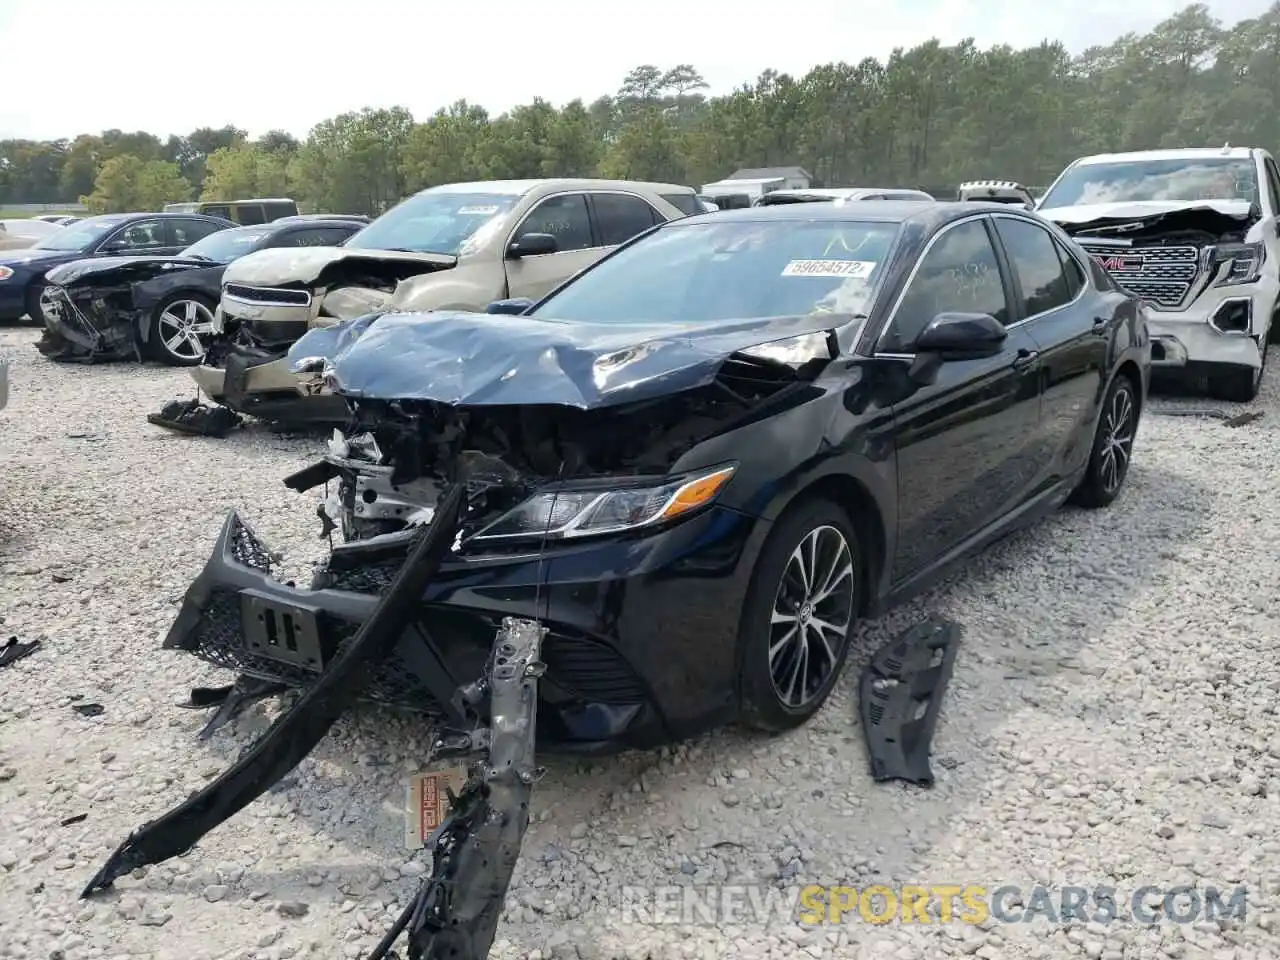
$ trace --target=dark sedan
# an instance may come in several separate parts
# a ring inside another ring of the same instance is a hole
[[[312,218],[219,230],[172,256],[128,256],[80,260],[49,270],[41,304],[46,330],[39,349],[52,359],[82,361],[146,357],[174,366],[198,365],[205,356],[226,265],[242,256],[262,249],[284,247],[339,246],[364,225],[349,220]]]
[[[917,593],[972,553],[1072,500],[1087,508],[1107,507],[1124,486],[1149,380],[1150,348],[1144,309],[1097,270],[1066,235],[1034,214],[998,204],[870,201],[853,205],[781,205],[691,217],[654,227],[538,302],[500,302],[486,315],[458,312],[371,315],[307,334],[290,353],[295,370],[350,401],[351,422],[323,460],[285,481],[296,491],[338,481],[321,522],[346,534],[307,590],[277,580],[269,552],[235,513],[230,516],[203,572],[190,588],[165,644],[253,676],[308,687],[341,653],[448,492],[465,482],[467,507],[460,533],[391,655],[370,665],[364,695],[457,722],[464,687],[484,670],[501,617],[539,618],[547,628],[538,722],[543,747],[570,752],[651,745],[736,718],[769,731],[800,725],[820,707],[836,682],[857,622]]]
[[[86,218],[40,240],[32,247],[0,253],[0,321],[12,322],[27,314],[34,323],[44,323],[41,301],[48,271],[57,266],[86,258],[143,254],[156,256],[175,254],[208,235],[236,225],[227,219],[195,214],[121,213]]]

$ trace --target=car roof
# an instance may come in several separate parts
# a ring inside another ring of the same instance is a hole
[[[534,190],[552,188],[559,190],[622,190],[639,188],[659,192],[674,192],[694,194],[693,187],[670,183],[582,178],[541,178],[536,179],[480,181],[440,184],[426,189],[416,194],[465,192],[503,194],[521,196]]]
[[[1224,148],[1182,148],[1093,155],[1080,158],[1075,162],[1079,165],[1084,165],[1146,161],[1211,159],[1246,159],[1252,156],[1256,148],[1242,147],[1226,147]]]
[[[868,200],[850,204],[817,203],[807,204],[782,204],[726,210],[694,215],[667,223],[662,229],[703,222],[754,221],[862,221],[897,223],[913,222],[928,228],[940,226],[953,220],[983,212],[999,213],[1005,215],[1020,213],[1006,204],[972,201]]]

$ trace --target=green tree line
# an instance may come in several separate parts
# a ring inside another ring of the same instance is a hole
[[[819,65],[800,78],[770,70],[724,96],[708,97],[706,83],[692,64],[632,68],[615,94],[558,107],[539,99],[496,116],[463,100],[418,121],[402,106],[339,114],[316,125],[303,142],[279,130],[254,140],[233,126],[160,139],[148,133],[112,130],[67,141],[0,140],[0,203],[85,201],[95,211],[150,209],[177,199],[289,195],[317,210],[373,214],[411,192],[437,183],[475,179],[594,175],[702,184],[742,168],[799,164],[823,184],[934,187],[973,178],[998,177],[1044,185],[1075,157],[1091,153],[1176,146],[1280,146],[1280,2],[1256,18],[1225,26],[1199,3],[1190,5],[1144,34],[1128,34],[1072,57],[1060,43],[979,49],[971,39],[946,47],[936,40],[877,59]]]

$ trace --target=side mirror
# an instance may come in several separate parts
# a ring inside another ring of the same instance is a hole
[[[127,245],[121,240],[114,240],[103,244],[100,248],[100,253],[117,253],[127,249]]]
[[[549,254],[557,252],[558,246],[556,238],[552,234],[542,233],[529,233],[523,235],[509,245],[507,253],[509,258],[518,259],[523,257]]]
[[[536,302],[532,298],[519,297],[493,301],[486,306],[485,312],[489,314],[514,315],[521,315]]]
[[[1000,352],[1007,337],[1007,332],[1003,325],[989,314],[967,313],[941,313],[932,320],[918,338],[916,345],[917,354],[931,354],[944,362],[984,358],[994,356]]]

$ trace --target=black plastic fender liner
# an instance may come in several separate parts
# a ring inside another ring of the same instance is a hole
[[[191,849],[202,837],[263,794],[308,755],[369,682],[373,664],[386,657],[413,618],[422,593],[453,546],[466,500],[466,484],[456,483],[441,502],[433,522],[410,551],[408,557],[353,638],[318,679],[228,770],[186,801],[132,833],[82,891],[82,899],[111,885],[116,879],[140,866],[162,862]]]
[[[934,781],[929,762],[931,742],[941,710],[944,692],[952,674],[962,632],[960,624],[941,618],[931,618],[906,630],[876,651],[862,675],[860,687],[861,720],[867,743],[873,779],[877,781],[899,779],[931,787]]]

